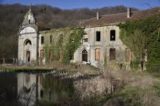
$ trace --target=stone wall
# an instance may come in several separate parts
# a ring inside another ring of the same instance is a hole
[[[112,62],[110,59],[110,52],[109,54],[110,48],[115,48],[116,53],[115,54],[115,59],[114,61],[118,63],[127,63],[126,60],[126,48],[127,48],[122,42],[120,38],[120,30],[118,26],[114,25],[111,25],[109,26],[96,27],[90,28],[85,28],[85,30],[86,34],[83,37],[82,44],[80,48],[75,52],[74,57],[75,62],[88,63],[92,65],[97,67],[101,67],[105,64],[107,63],[108,64]],[[82,52],[84,49],[87,50],[88,54],[88,58],[87,62],[83,62],[82,59]],[[96,48],[100,49],[100,59],[97,61],[95,58],[95,50]],[[111,41],[110,38],[110,32],[111,30],[115,30],[115,41]],[[101,33],[100,36],[100,41],[96,41],[96,32],[99,31]],[[87,37],[88,41],[86,42],[85,40]]]

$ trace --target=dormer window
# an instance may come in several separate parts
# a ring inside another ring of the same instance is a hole
[[[115,30],[111,30],[110,33],[110,41],[115,41],[116,39],[116,31]]]
[[[96,41],[98,41],[98,43],[101,39],[101,32],[100,31],[96,31]]]

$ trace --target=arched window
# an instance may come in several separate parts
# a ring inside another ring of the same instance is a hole
[[[110,41],[115,41],[116,39],[116,31],[115,30],[111,30],[110,33]]]
[[[88,60],[88,52],[84,49],[82,52],[82,61],[83,61],[87,62]]]
[[[26,45],[30,44],[28,45],[32,45],[31,41],[27,39],[28,40],[25,40],[24,44]]]

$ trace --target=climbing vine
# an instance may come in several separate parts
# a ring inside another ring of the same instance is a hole
[[[141,59],[145,58],[143,56],[145,50],[147,50],[147,54],[148,58],[147,66],[148,70],[156,71],[158,70],[159,72],[160,60],[160,46],[157,45],[160,45],[160,15],[155,15],[155,16],[147,18],[146,18],[142,20],[129,21],[124,24],[119,25],[121,29],[121,36],[120,36],[123,42],[133,51],[135,58],[134,62],[132,63],[140,63]]]
[[[65,49],[66,47],[64,54],[63,62],[65,63],[69,63],[72,58],[73,60],[73,57],[74,53],[79,46],[80,46],[82,37],[83,37],[84,33],[84,31],[83,30],[79,28],[80,29],[73,30],[73,31],[70,35],[67,43],[66,44]]]
[[[82,28],[63,28],[65,29],[60,29],[52,31],[49,33],[53,35],[53,42],[50,44],[49,45],[47,41],[46,44],[45,49],[46,53],[45,51],[46,60],[49,64],[50,63],[53,61],[57,61],[62,62],[67,64],[70,63],[70,60],[73,59],[74,52],[77,50],[81,43],[81,40],[84,34],[84,29]],[[46,38],[47,40],[47,35]]]

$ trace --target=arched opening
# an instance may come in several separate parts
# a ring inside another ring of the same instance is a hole
[[[30,62],[30,56],[31,58],[30,54],[30,51],[26,51],[26,58],[27,62]]]
[[[29,45],[27,44],[32,45],[31,41],[27,39],[26,41],[25,39],[24,45]]]
[[[86,50],[84,49],[82,52],[82,61],[83,61],[87,62],[88,60],[88,54]]]

